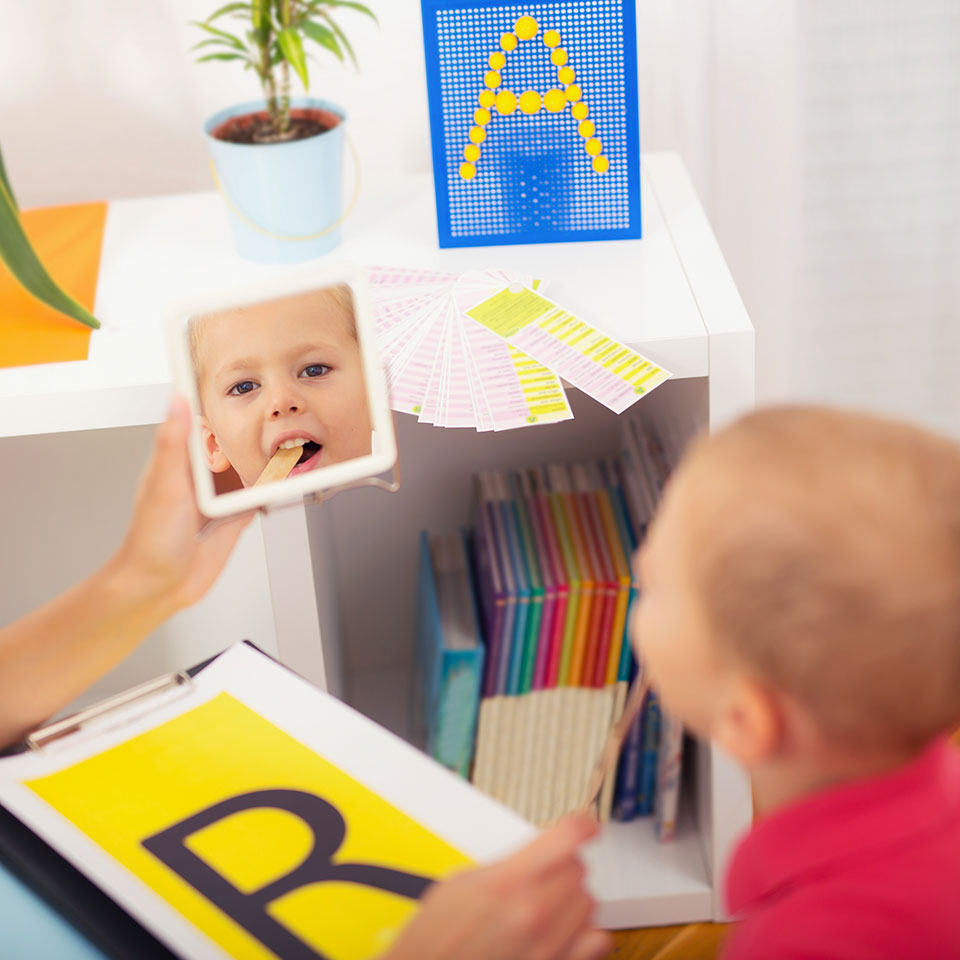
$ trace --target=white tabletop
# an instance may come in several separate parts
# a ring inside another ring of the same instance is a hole
[[[0,437],[157,423],[163,418],[172,386],[165,327],[168,314],[195,298],[207,300],[237,283],[268,277],[275,281],[287,271],[303,272],[304,267],[262,266],[241,259],[234,253],[226,209],[217,192],[207,192],[111,202],[105,228],[95,312],[103,327],[92,334],[88,360],[0,370]],[[506,266],[550,280],[549,295],[588,321],[648,355],[679,377],[707,375],[707,333],[656,196],[655,164],[645,164],[641,188],[643,240],[438,249],[432,179],[425,175],[364,187],[356,210],[343,226],[344,240],[337,250],[316,261],[318,267],[334,262],[442,268],[453,271]]]

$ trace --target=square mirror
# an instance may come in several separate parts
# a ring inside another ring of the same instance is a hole
[[[292,502],[385,473],[395,466],[397,454],[392,416],[362,275],[354,270],[314,271],[307,275],[277,279],[182,309],[171,325],[177,385],[192,406],[191,458],[199,506],[204,515],[215,517]]]

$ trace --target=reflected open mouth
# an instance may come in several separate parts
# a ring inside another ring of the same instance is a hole
[[[323,450],[323,446],[311,441],[304,444],[304,448],[297,463],[290,472],[289,477],[310,471],[318,466],[322,457]]]
[[[322,449],[321,445],[312,441],[306,441],[303,445],[301,454],[297,462],[297,466],[303,464]]]

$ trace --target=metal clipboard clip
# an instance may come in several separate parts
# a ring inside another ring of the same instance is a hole
[[[156,698],[168,693],[186,694],[192,687],[191,676],[181,671],[160,677],[137,686],[93,705],[67,717],[44,726],[28,734],[24,741],[30,750],[38,751],[55,741],[84,730],[96,722],[129,706],[142,705],[145,712],[155,705]],[[117,722],[127,722],[140,714],[124,714],[122,721],[118,716]]]

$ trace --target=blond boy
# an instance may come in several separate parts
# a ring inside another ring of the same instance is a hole
[[[191,323],[191,348],[202,411],[203,448],[210,471],[221,475],[233,468],[243,486],[253,485],[279,446],[300,446],[303,452],[291,475],[371,453],[371,424],[351,296],[348,287],[337,286],[196,318]]]
[[[726,960],[923,958],[937,960],[960,957],[960,754],[946,738],[960,723],[960,447],[918,429],[870,417],[813,409],[783,409],[757,413],[693,447],[674,478],[639,559],[643,593],[633,621],[634,640],[667,707],[699,735],[712,738],[747,768],[753,780],[758,820],[733,857],[727,887],[730,909],[744,920],[727,943]]]

